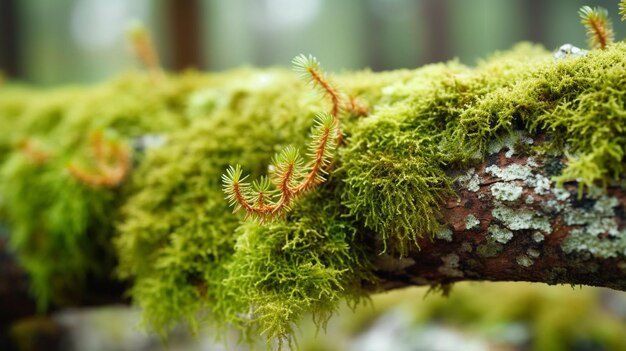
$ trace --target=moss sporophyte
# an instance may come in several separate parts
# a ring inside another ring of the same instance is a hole
[[[253,335],[263,332],[268,338],[293,338],[294,323],[310,311],[322,325],[343,299],[355,303],[368,294],[364,286],[376,282],[373,265],[381,250],[374,243],[382,243],[386,255],[397,257],[417,249],[416,241],[432,236],[454,243],[454,233],[439,222],[439,206],[455,193],[455,177],[450,176],[449,169],[463,170],[460,181],[474,193],[484,188],[476,166],[488,155],[494,140],[509,148],[511,158],[525,150],[547,155],[569,155],[567,167],[547,167],[554,179],[529,175],[536,165],[491,167],[488,172],[503,184],[489,186],[487,195],[501,202],[491,214],[499,223],[488,223],[480,216],[462,218],[468,231],[486,230],[491,245],[475,249],[488,258],[527,232],[537,244],[551,240],[552,222],[533,212],[510,213],[512,203],[535,204],[558,183],[578,182],[582,190],[623,177],[626,142],[626,43],[609,41],[604,48],[555,60],[550,52],[536,45],[521,44],[508,51],[494,54],[472,68],[455,61],[429,65],[413,70],[347,72],[326,78],[315,58],[300,56],[293,62],[325,99],[314,96],[293,72],[280,69],[243,69],[207,74],[195,72],[162,76],[158,85],[146,74],[127,75],[98,86],[41,91],[7,83],[0,88],[0,124],[13,127],[0,129],[0,219],[11,227],[11,246],[30,276],[40,305],[67,300],[73,286],[93,276],[107,277],[115,264],[118,278],[133,281],[129,294],[143,310],[146,324],[163,333],[182,321],[196,329],[203,320],[221,327],[232,324]],[[624,236],[608,219],[613,209],[611,200],[605,200],[564,245],[565,252],[576,253],[599,240],[598,230],[608,230],[616,239]],[[156,134],[165,136],[168,142],[133,157],[138,164],[129,172],[129,144],[138,137]],[[594,257],[617,257],[624,251],[623,239],[615,240],[592,251]],[[261,221],[248,221],[232,214],[224,190],[234,206]],[[518,263],[533,268],[536,253],[523,251]],[[447,255],[447,273],[458,274],[457,258]],[[545,146],[526,142],[547,134],[552,137]],[[246,185],[239,164],[258,180]],[[531,188],[535,199],[519,189],[522,184]],[[308,163],[298,153],[309,145]],[[363,115],[367,109],[367,118],[343,118],[347,115]],[[99,130],[112,132],[101,136],[92,133]],[[354,97],[369,104],[366,110]]]
[[[324,177],[331,162],[333,152],[337,145],[342,139],[339,117],[340,112],[345,111],[359,115],[366,114],[367,110],[358,104],[354,97],[345,98],[325,76],[318,61],[312,56],[299,55],[293,61],[295,70],[314,87],[318,88],[331,101],[331,107],[330,113],[317,114],[308,149],[308,156],[312,159],[305,166],[297,148],[289,146],[276,156],[270,166],[272,173],[271,179],[265,176],[250,184],[243,181],[248,177],[242,177],[242,171],[240,166],[230,167],[222,177],[223,183],[223,189],[230,204],[236,211],[240,209],[245,210],[247,216],[254,216],[261,219],[265,219],[279,215],[289,208],[292,201],[306,192],[311,190],[324,181]],[[272,189],[272,183],[276,189]]]

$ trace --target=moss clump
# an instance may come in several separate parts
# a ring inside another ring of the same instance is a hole
[[[231,309],[247,317],[243,320],[236,318],[235,323],[245,326],[248,333],[258,331],[270,339],[293,341],[294,323],[310,312],[319,326],[323,326],[340,301],[346,300],[354,305],[365,295],[362,287],[363,283],[375,281],[371,271],[371,259],[376,256],[372,249],[362,243],[368,241],[368,232],[356,226],[355,222],[340,216],[345,210],[338,206],[339,201],[329,203],[323,199],[335,196],[331,185],[326,185],[322,190],[302,200],[286,219],[264,226],[249,222],[239,227],[237,242],[232,260],[228,265],[228,277],[224,282],[224,292],[232,302]]]
[[[18,259],[32,278],[32,289],[42,310],[50,303],[61,304],[76,298],[87,276],[95,276],[99,279],[108,279],[115,261],[111,243],[117,214],[116,208],[123,200],[123,189],[94,188],[82,183],[70,175],[66,167],[73,161],[90,163],[89,137],[94,130],[105,130],[122,142],[130,143],[130,138],[147,133],[161,132],[182,127],[189,122],[184,113],[184,98],[193,87],[208,81],[200,76],[184,76],[173,78],[157,87],[143,76],[134,75],[125,77],[101,86],[86,88],[68,88],[50,92],[29,90],[25,88],[8,88],[9,95],[0,94],[0,124],[13,126],[0,130],[0,221],[6,222],[10,229],[10,245],[16,251]],[[27,141],[35,151],[25,151],[23,144]]]
[[[10,228],[10,244],[18,253],[18,259],[31,277],[31,287],[38,300],[39,307],[43,309],[50,302],[60,304],[80,294],[80,287],[87,273],[102,275],[107,274],[113,267],[110,239],[112,224],[107,215],[112,210],[113,194],[86,188],[61,171],[58,162],[39,166],[20,154],[14,154],[5,162],[0,174],[1,181],[0,190],[6,202],[6,214]]]

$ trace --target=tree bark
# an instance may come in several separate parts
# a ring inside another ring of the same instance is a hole
[[[554,284],[577,284],[606,287],[626,291],[626,192],[624,183],[609,184],[606,188],[590,188],[579,194],[578,182],[566,182],[561,189],[551,179],[566,166],[566,158],[559,156],[531,155],[527,152],[515,152],[514,142],[496,152],[491,154],[481,163],[469,169],[450,172],[459,179],[455,182],[457,196],[452,197],[442,206],[441,217],[442,228],[433,239],[423,239],[419,242],[420,250],[415,250],[405,258],[396,258],[383,254],[377,260],[377,274],[383,282],[377,289],[388,289],[412,285],[444,285],[460,281],[524,281]],[[522,137],[515,144],[534,143],[533,139]]]

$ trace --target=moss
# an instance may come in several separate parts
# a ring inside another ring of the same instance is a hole
[[[320,326],[324,326],[331,312],[337,308],[339,302],[345,299],[354,304],[364,297],[362,284],[373,279],[370,260],[377,255],[361,243],[367,240],[363,235],[368,232],[354,226],[354,222],[336,216],[345,210],[330,204],[319,208],[320,199],[334,195],[321,191],[304,199],[287,220],[263,226],[253,223],[247,223],[238,229],[239,234],[235,253],[228,267],[229,278],[224,281],[224,289],[233,302],[230,308],[241,314],[248,314],[249,320],[244,320],[247,331],[259,331],[267,337],[290,340],[294,336],[295,322],[301,319],[304,314],[311,313]]]
[[[88,144],[89,135],[94,131],[103,129],[124,142],[130,142],[129,138],[147,133],[177,129],[187,124],[187,118],[178,112],[184,105],[183,98],[193,86],[208,81],[200,77],[184,76],[172,78],[160,86],[155,86],[143,76],[127,76],[100,86],[79,88],[66,88],[51,92],[17,89],[0,99],[0,123],[13,126],[10,133],[0,132],[0,192],[2,199],[1,221],[6,222],[11,229],[10,245],[17,252],[19,260],[31,277],[33,292],[42,310],[50,303],[62,304],[78,294],[86,278],[94,275],[99,279],[108,279],[115,262],[111,241],[114,232],[113,224],[117,217],[116,207],[124,200],[124,189],[95,189],[72,178],[66,168],[71,161],[88,161],[91,151]],[[21,146],[26,139],[47,157],[43,160],[34,160]]]
[[[131,297],[145,312],[146,322],[161,332],[183,320],[193,327],[205,320],[219,324],[228,322],[281,339],[290,339],[296,319],[311,310],[322,322],[342,297],[357,301],[364,292],[360,284],[371,279],[371,259],[381,250],[394,257],[417,249],[417,239],[438,234],[444,240],[451,239],[438,222],[439,206],[452,195],[455,181],[472,191],[478,190],[481,180],[472,171],[456,179],[449,170],[469,168],[495,149],[507,147],[509,157],[531,147],[548,154],[569,153],[568,165],[561,171],[559,163],[545,165],[561,182],[578,181],[586,186],[620,177],[623,172],[623,151],[626,146],[624,72],[626,44],[619,43],[583,56],[556,61],[542,48],[526,44],[492,56],[471,69],[455,61],[410,70],[376,73],[365,71],[333,76],[339,88],[369,104],[369,117],[342,119],[342,129],[346,136],[332,166],[331,180],[294,204],[293,212],[270,223],[251,222],[230,214],[220,188],[220,177],[228,165],[239,163],[254,177],[266,173],[271,156],[289,143],[302,148],[315,113],[329,108],[291,73],[281,70],[240,70],[217,74],[192,73],[167,79],[155,86],[147,76],[127,76],[96,87],[66,88],[48,92],[9,86],[0,97],[0,124],[16,126],[11,132],[0,131],[0,189],[4,218],[12,228],[11,241],[18,254],[36,280],[42,302],[57,294],[48,283],[57,275],[44,271],[69,272],[67,283],[89,273],[94,251],[106,254],[112,236],[119,258],[118,277],[132,280]],[[165,145],[146,151],[128,183],[118,190],[90,189],[69,178],[64,167],[69,160],[86,158],[86,135],[97,128],[109,130],[130,144],[135,137],[155,133],[167,136]],[[508,230],[534,229],[549,234],[550,220],[532,210],[514,211],[501,204],[492,214]],[[530,176],[537,164],[530,161],[525,165],[491,166],[486,170],[499,180],[528,182],[540,194],[550,190],[550,179]],[[31,163],[15,146],[27,136],[58,156],[43,166]],[[480,256],[491,257],[502,250],[502,244],[491,238],[476,248]],[[495,195],[503,201],[520,199],[518,188],[497,186]],[[553,137],[545,148],[534,146],[536,135],[547,133]],[[43,199],[32,192],[51,195]]]
[[[76,295],[76,287],[81,286],[86,274],[106,275],[113,267],[113,255],[111,251],[110,238],[112,231],[112,218],[107,216],[112,209],[114,198],[112,193],[89,189],[78,183],[63,171],[63,161],[41,165],[36,164],[21,154],[16,152],[7,160],[0,173],[0,190],[6,202],[6,215],[10,229],[10,246],[17,251],[19,261],[30,275],[32,288],[41,310],[50,302],[61,304]]]

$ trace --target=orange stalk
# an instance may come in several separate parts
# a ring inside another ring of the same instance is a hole
[[[88,170],[79,166],[74,163],[70,163],[67,168],[71,176],[87,185],[94,187],[107,187],[112,188],[118,186],[123,180],[131,167],[131,160],[129,152],[116,143],[105,143],[101,130],[92,134],[90,146],[93,156],[94,169]]]
[[[318,84],[330,98],[332,104],[332,108],[330,113],[333,117],[337,117],[340,110],[341,100],[339,95],[337,91],[330,82],[323,77],[319,71],[312,67],[307,67],[307,70],[310,75],[312,80]]]
[[[129,32],[129,38],[135,54],[148,70],[152,77],[153,81],[157,82],[161,80],[163,75],[163,72],[157,52],[147,29],[140,24],[132,26]]]
[[[46,164],[51,157],[51,154],[42,150],[33,144],[35,143],[30,139],[26,139],[20,143],[19,148],[20,150],[29,160],[38,165]]]

